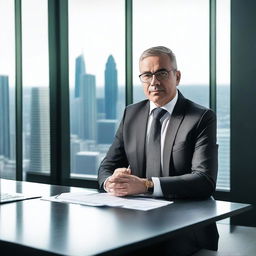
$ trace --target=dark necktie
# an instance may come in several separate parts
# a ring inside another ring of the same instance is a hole
[[[162,124],[160,120],[167,111],[163,109],[159,108],[157,108],[153,110],[153,118],[150,130],[147,147],[146,164],[146,177],[150,178],[151,177],[160,177],[161,173],[161,128]]]

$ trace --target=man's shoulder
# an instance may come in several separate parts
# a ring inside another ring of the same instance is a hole
[[[199,104],[188,99],[186,99],[187,105],[186,111],[189,116],[197,116],[197,118],[200,118],[204,116],[206,117],[206,116],[210,118],[216,118],[216,116],[215,112],[211,109],[205,106]]]
[[[203,112],[208,110],[210,109],[205,106],[199,104],[189,99],[186,99],[188,107],[192,108],[201,112],[202,110]]]
[[[146,99],[146,100],[141,101],[133,104],[128,105],[126,108],[127,111],[137,111],[142,109],[143,108],[148,106],[149,102],[150,101]]]
[[[185,111],[187,115],[197,116],[201,116],[206,114],[211,116],[215,116],[215,114],[213,110],[205,106],[199,104],[191,100],[186,98],[182,95],[181,96],[182,104],[186,105],[185,106]]]
[[[125,123],[137,123],[141,121],[142,120],[146,120],[149,112],[149,102],[148,100],[144,100],[137,103],[131,104],[127,106],[125,110],[124,117]]]

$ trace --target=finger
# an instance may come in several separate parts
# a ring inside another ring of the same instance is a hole
[[[126,172],[126,168],[117,168],[116,170],[115,168],[114,175],[116,175],[117,174]]]
[[[128,185],[128,183],[112,183],[107,187],[110,189],[127,189]]]
[[[117,189],[127,189],[128,185],[127,183],[115,183],[115,184],[114,188]]]
[[[109,179],[109,182],[112,183],[127,183],[131,180],[129,178],[122,176],[117,176],[119,177],[114,177]]]
[[[127,177],[131,176],[128,172],[124,171],[126,172],[120,172],[113,176],[113,178],[120,177]]]
[[[110,193],[111,195],[116,196],[124,196],[128,195],[128,192],[125,190],[112,190]]]
[[[125,178],[130,179],[135,176],[125,173],[121,173],[112,178]]]
[[[128,195],[128,193],[126,192],[122,193],[118,193],[114,196],[123,197]]]
[[[115,177],[115,182],[123,182],[125,181],[129,183],[133,183],[137,181],[137,177],[132,175],[123,175],[121,176],[122,175]]]
[[[131,167],[127,168],[125,173],[130,174],[131,174],[131,169],[129,168]]]

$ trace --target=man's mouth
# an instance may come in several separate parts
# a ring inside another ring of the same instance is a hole
[[[149,87],[149,92],[159,92],[164,91],[164,89],[155,87]]]

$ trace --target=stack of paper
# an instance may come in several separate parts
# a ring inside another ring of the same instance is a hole
[[[47,200],[57,202],[72,203],[90,206],[101,206],[120,207],[130,209],[140,210],[145,211],[157,208],[171,204],[172,202],[164,200],[155,199],[147,197],[136,196],[122,197],[118,197],[105,193],[101,193],[95,192],[91,193],[85,192],[75,192],[73,193],[63,193],[59,195],[47,198],[42,198],[42,200]]]

